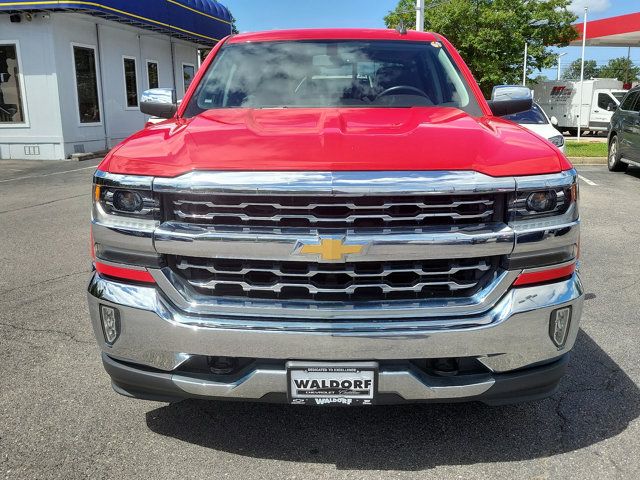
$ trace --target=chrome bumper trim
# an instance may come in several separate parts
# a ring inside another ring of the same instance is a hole
[[[144,190],[151,191],[153,185],[154,177],[150,176],[131,175],[121,174],[115,174],[96,169],[94,176],[96,184],[119,188],[131,188],[139,190]]]
[[[94,273],[89,286],[88,300],[95,335],[104,352],[115,358],[168,371],[173,370],[192,355],[213,355],[267,359],[332,360],[364,360],[458,357],[476,356],[492,371],[500,372],[512,370],[558,357],[572,348],[578,331],[584,292],[576,274],[566,281],[544,285],[511,289],[496,305],[484,314],[466,318],[427,318],[420,316],[410,320],[318,320],[292,320],[193,315],[180,312],[168,304],[156,288],[126,284],[107,280]],[[563,305],[573,305],[573,315],[566,345],[558,350],[549,337],[549,319],[551,311]],[[122,328],[121,335],[112,347],[105,344],[100,323],[99,304],[113,305],[119,309]]]
[[[281,195],[285,194],[324,195],[359,195],[393,193],[397,195],[464,194],[489,192],[514,191],[516,186],[514,177],[491,177],[474,171],[345,171],[265,172],[255,171],[219,172],[193,171],[174,178],[154,178],[153,190],[157,192],[186,193],[228,193],[254,195]]]
[[[138,252],[150,254],[157,254],[153,244],[153,230],[142,230],[138,228],[125,225],[118,225],[103,223],[95,219],[91,221],[93,239],[96,244],[100,244],[116,248],[125,249],[134,252]]]
[[[574,168],[569,170],[563,171],[557,173],[540,175],[518,176],[514,177],[517,190],[523,191],[530,190],[538,190],[547,188],[562,187],[566,187],[570,186],[577,181],[577,172]]]
[[[287,393],[287,375],[286,370],[266,369],[259,368],[249,372],[248,374],[234,382],[227,383],[208,381],[175,374],[171,376],[172,383],[183,391],[195,395],[211,397],[242,398],[259,399],[270,393]]]
[[[490,375],[480,375],[456,378],[429,378],[414,368],[408,368],[404,370],[381,370],[378,375],[378,394],[397,394],[406,400],[440,400],[471,397],[479,395],[487,391],[494,385],[495,381]],[[285,369],[270,369],[256,368],[243,377],[234,382],[227,383],[208,381],[174,374],[170,377],[174,385],[188,394],[209,397],[260,399],[270,393],[287,394],[287,374]]]
[[[351,255],[348,261],[425,260],[443,258],[470,258],[511,254],[514,244],[514,231],[506,225],[498,223],[443,231],[426,230],[422,232],[408,231],[400,232],[347,233],[343,237],[345,243],[367,245],[366,255]],[[219,231],[198,226],[173,222],[165,222],[155,231],[155,247],[158,253],[175,255],[210,258],[240,258],[262,260],[308,260],[308,256],[295,253],[299,244],[318,243],[319,235],[308,231],[300,233],[272,232],[256,233],[245,233],[241,231]]]
[[[322,320],[351,319],[364,318],[368,320],[379,318],[384,319],[413,318],[422,316],[439,317],[455,315],[460,316],[478,315],[485,312],[495,304],[514,282],[520,271],[503,271],[491,282],[473,296],[447,299],[436,299],[419,301],[367,302],[337,303],[331,302],[277,301],[253,299],[238,299],[201,294],[184,281],[169,268],[149,270],[161,290],[173,304],[186,313],[204,315],[222,315],[261,318],[290,318]]]

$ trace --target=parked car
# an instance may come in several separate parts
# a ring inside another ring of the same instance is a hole
[[[612,116],[608,138],[608,167],[610,171],[625,171],[629,165],[640,166],[640,87],[636,87],[627,93],[620,106]]]
[[[195,85],[178,108],[174,91],[158,89],[142,94],[141,111],[170,121],[150,126],[122,142],[106,156],[95,173],[91,230],[95,268],[88,287],[89,312],[105,367],[117,392],[132,397],[173,402],[186,398],[274,401],[318,405],[349,405],[476,400],[493,405],[543,398],[553,393],[565,371],[578,332],[584,293],[577,271],[579,222],[576,172],[559,149],[500,116],[532,109],[529,89],[515,90],[510,98],[486,101],[464,61],[445,37],[432,33],[361,29],[275,31],[234,35],[217,43],[194,79]]]
[[[565,141],[563,136],[555,127],[559,121],[554,117],[549,118],[540,107],[540,106],[534,103],[531,109],[527,111],[509,115],[502,117],[520,125],[548,140],[557,147],[564,153],[565,149]]]

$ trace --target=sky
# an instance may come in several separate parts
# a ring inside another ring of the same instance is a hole
[[[574,12],[580,17],[578,22],[582,22],[585,6],[589,8],[588,15],[588,20],[594,20],[631,13],[640,12],[640,0],[573,0],[572,5]],[[585,57],[588,60],[596,60],[599,65],[606,64],[609,59],[622,56],[627,57],[627,48],[587,47]],[[562,49],[556,49],[560,52],[568,54],[561,58],[563,67],[581,57],[581,47],[567,47]],[[640,65],[640,48],[631,48],[631,59],[636,65]],[[558,70],[547,70],[542,73],[551,78],[555,78]]]
[[[398,0],[219,0],[230,9],[237,20],[237,27],[241,32],[290,28],[354,27],[377,28],[385,28],[383,17],[396,6]],[[640,11],[640,0],[573,0],[571,8],[582,17],[585,6],[589,7],[589,19],[593,20]],[[586,59],[596,60],[600,64],[606,64],[609,59],[627,55],[627,48],[587,47]],[[559,51],[568,53],[562,59],[563,67],[581,56],[580,47],[567,47]],[[640,65],[640,48],[631,49],[631,57],[634,63]],[[556,70],[551,69],[541,72],[551,78],[555,78]]]

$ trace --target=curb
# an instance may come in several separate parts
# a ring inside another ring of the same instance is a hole
[[[568,157],[570,162],[575,165],[607,165],[607,157]]]
[[[104,157],[107,153],[109,151],[106,150],[102,151],[82,153],[77,153],[71,154],[70,159],[72,160],[79,161],[92,160],[90,159],[100,158]]]

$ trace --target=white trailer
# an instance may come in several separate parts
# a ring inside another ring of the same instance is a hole
[[[580,129],[594,131],[607,131],[612,116],[626,92],[623,88],[623,82],[613,79],[593,79],[584,81],[583,104],[580,110],[580,81],[550,81],[540,83],[533,88],[535,102],[539,104],[546,114],[550,117],[555,116],[558,121],[557,128],[561,131],[568,131],[573,134],[577,133],[578,117],[580,116]]]

